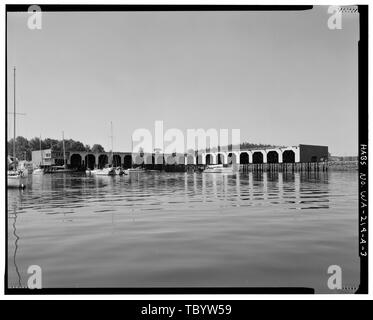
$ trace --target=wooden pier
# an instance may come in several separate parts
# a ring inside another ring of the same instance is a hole
[[[272,163],[250,164],[242,164],[232,165],[235,167],[235,171],[244,172],[287,172],[291,173],[296,172],[328,172],[328,162],[309,162],[307,163]],[[162,171],[173,172],[202,172],[208,165],[172,165],[167,166],[162,166],[162,168],[157,168]]]
[[[240,164],[238,169],[242,172],[320,172],[318,171],[324,172],[328,171],[328,162],[308,162],[306,163],[273,163],[251,164]]]

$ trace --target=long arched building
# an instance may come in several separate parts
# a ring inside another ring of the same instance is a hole
[[[328,161],[328,146],[307,145],[301,144],[297,146],[274,148],[257,149],[245,150],[206,152],[187,154],[169,154],[157,153],[133,154],[129,152],[107,152],[95,153],[83,151],[70,151],[65,153],[66,163],[69,167],[77,168],[90,167],[88,168],[102,167],[110,161],[112,155],[114,165],[126,168],[142,164],[149,165],[198,165],[221,164],[249,164],[272,163],[297,163],[320,162]],[[37,151],[32,151],[32,162],[36,165],[63,165],[63,154],[60,152],[55,152],[50,149]]]

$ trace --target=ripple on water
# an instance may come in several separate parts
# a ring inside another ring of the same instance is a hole
[[[247,286],[300,285],[314,287],[319,292],[328,292],[324,280],[327,267],[332,264],[342,264],[346,283],[358,283],[359,268],[356,250],[357,232],[357,173],[320,173],[311,175],[291,174],[241,174],[225,176],[215,175],[152,172],[120,177],[88,177],[84,175],[48,175],[29,178],[29,186],[24,190],[8,191],[8,227],[9,285],[25,284],[28,264],[40,264],[45,272],[45,285],[50,287],[167,286]]]

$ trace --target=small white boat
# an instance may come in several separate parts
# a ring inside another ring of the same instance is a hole
[[[20,172],[16,171],[8,171],[7,174],[7,187],[10,188],[25,188],[26,185],[23,182],[22,176]]]
[[[145,172],[145,169],[140,167],[135,167],[137,168],[131,168],[127,169],[128,173],[139,172]]]
[[[52,173],[61,173],[74,172],[78,170],[74,169],[66,168],[68,167],[63,165],[61,166],[51,166],[51,169],[50,167]]]
[[[130,174],[128,172],[128,170],[125,170],[120,167],[117,167],[116,169],[115,167],[115,171],[116,175],[126,175]]]
[[[207,173],[225,173],[229,174],[234,172],[233,169],[233,167],[225,167],[222,165],[208,165],[204,171],[202,172]]]
[[[42,168],[35,168],[32,173],[34,175],[43,175],[44,173],[44,169]]]
[[[115,168],[111,167],[106,168],[100,169],[95,169],[90,171],[90,174],[98,176],[111,176],[116,175]]]

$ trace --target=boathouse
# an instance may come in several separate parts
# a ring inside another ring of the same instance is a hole
[[[69,151],[65,153],[66,161],[67,165],[74,168],[87,168],[102,167],[106,165],[112,157],[114,166],[120,166],[127,168],[140,165],[160,168],[165,165],[170,166],[176,165],[180,166],[221,164],[226,165],[235,164],[239,165],[250,164],[298,163],[313,163],[326,162],[328,159],[328,147],[326,146],[300,144],[296,146],[269,148],[245,150],[206,152],[187,154],[171,154],[157,153],[133,154],[129,152],[107,152],[95,153],[83,151]],[[32,161],[34,165],[52,165],[63,164],[63,156],[61,152],[55,152],[50,149],[32,152]]]

